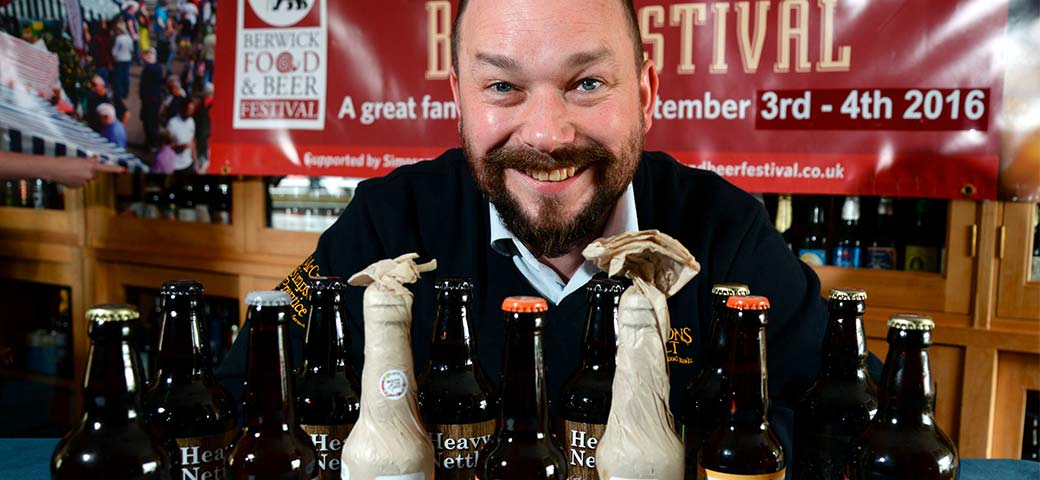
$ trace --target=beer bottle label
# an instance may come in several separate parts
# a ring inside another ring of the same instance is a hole
[[[319,476],[322,480],[340,479],[341,453],[344,443],[354,424],[332,425],[304,425],[299,425],[310,437],[318,452],[317,461]]]
[[[437,480],[468,480],[474,478],[480,451],[491,439],[495,431],[495,419],[483,422],[468,424],[427,424],[426,429],[434,447],[436,472],[435,476]]]
[[[764,474],[736,474],[717,472],[703,467],[699,467],[698,480],[783,480],[786,475],[786,468],[774,473]]]
[[[930,246],[907,245],[905,249],[905,263],[904,270],[908,271],[927,272],[938,272],[938,253],[937,248]]]
[[[564,451],[568,466],[566,478],[570,480],[598,480],[598,474],[596,468],[596,450],[606,428],[606,424],[595,424],[576,422],[564,420],[562,433],[559,439],[564,446]]]
[[[896,267],[896,249],[891,247],[869,247],[867,253],[867,265],[869,268],[889,270],[894,270]]]
[[[232,430],[227,432],[207,436],[175,439],[178,449],[176,464],[180,472],[175,475],[176,478],[212,478],[217,479],[226,477],[225,468],[226,455],[229,453],[231,445],[238,431]]]
[[[839,267],[852,268],[858,268],[860,264],[861,249],[856,247],[836,247],[834,251],[834,265]]]
[[[811,266],[821,266],[826,265],[826,261],[827,255],[826,250],[820,249],[799,249],[799,258],[805,263]]]

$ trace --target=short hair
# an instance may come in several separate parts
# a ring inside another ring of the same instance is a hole
[[[633,0],[620,0],[626,19],[628,32],[633,45],[635,57],[635,65],[638,72],[641,68],[644,60],[643,55],[643,45]],[[458,54],[459,48],[461,19],[469,0],[459,0],[458,8],[453,22],[451,35],[452,67],[456,75],[458,75]]]
[[[97,113],[102,117],[116,117],[116,111],[113,105],[109,103],[101,103],[96,109]]]

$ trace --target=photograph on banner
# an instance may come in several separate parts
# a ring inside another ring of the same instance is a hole
[[[1012,0],[1008,20],[1006,56],[1005,98],[1000,118],[1002,141],[1000,169],[1000,199],[1023,202],[1040,202],[1040,3],[1033,0]]]
[[[84,157],[85,175],[114,170],[163,174],[199,174],[208,171],[210,110],[214,100],[213,72],[216,44],[216,2],[209,0],[26,0],[0,1],[0,66],[0,127],[5,133],[0,153],[11,152],[29,156]],[[4,183],[5,190],[13,181],[16,196],[27,196],[17,183],[36,180],[11,179]],[[40,176],[50,179],[45,170]]]
[[[984,199],[997,199],[1001,141],[997,120],[1004,103],[1004,41],[1010,1],[972,0],[957,2],[866,2],[849,0],[726,2],[635,1],[645,56],[653,60],[661,83],[646,149],[666,151],[687,165],[713,170],[742,188],[758,192]],[[218,47],[211,173],[369,177],[382,175],[399,166],[431,158],[459,144],[458,112],[447,83],[451,64],[451,30],[457,2],[447,0],[363,2],[308,1],[291,10],[282,2],[239,0],[225,3],[218,24],[222,40]]]

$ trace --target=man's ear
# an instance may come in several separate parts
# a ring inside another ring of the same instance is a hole
[[[649,132],[652,125],[654,108],[657,97],[659,82],[654,63],[652,59],[647,58],[641,67],[639,83],[640,87],[640,100],[644,118],[644,135]]]

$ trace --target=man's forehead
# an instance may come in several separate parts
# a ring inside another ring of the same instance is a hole
[[[609,39],[618,35],[622,40],[626,31],[625,16],[620,0],[469,0],[459,27],[462,31],[460,38],[463,47],[477,47],[495,48],[496,44],[507,44],[511,42],[542,39],[548,41],[562,36]],[[555,45],[562,48],[566,45]]]

